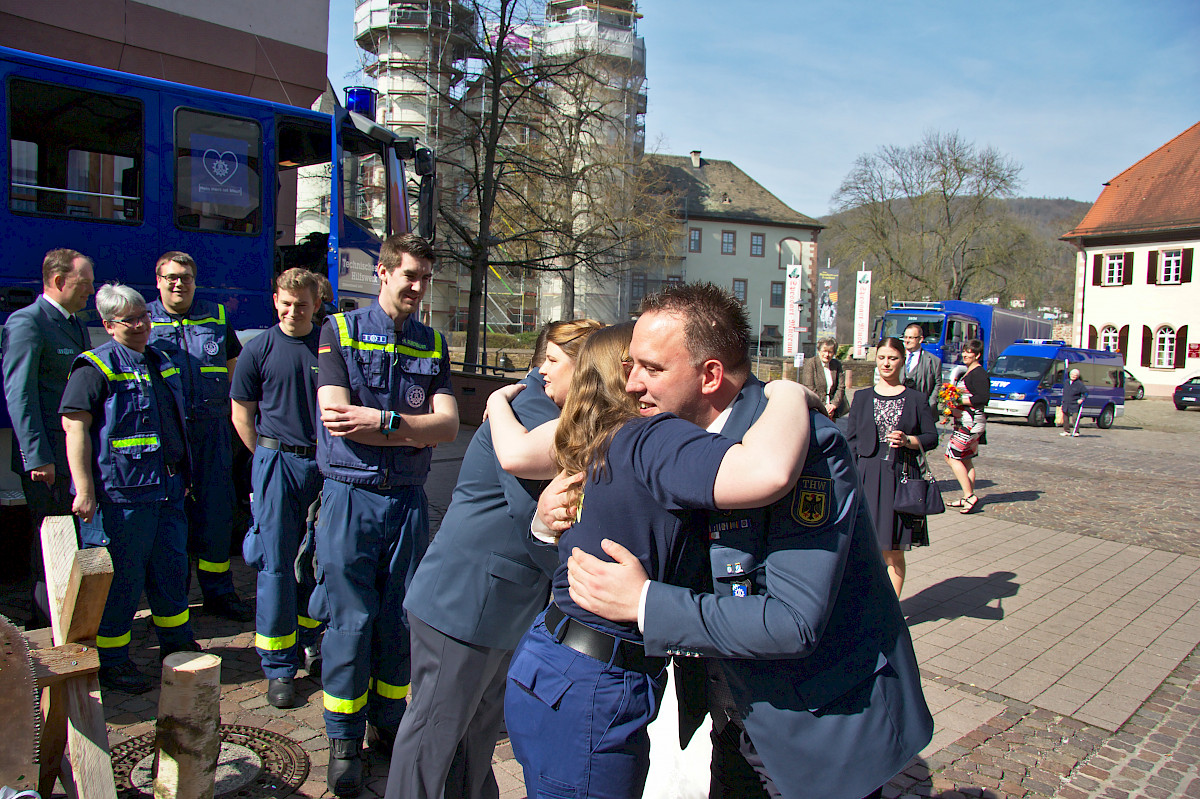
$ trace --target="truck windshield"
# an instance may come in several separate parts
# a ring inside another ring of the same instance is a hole
[[[924,337],[923,344],[936,344],[941,341],[944,322],[944,318],[940,316],[916,313],[889,313],[885,316],[881,338],[892,337],[902,339],[904,330],[911,324],[916,323],[922,327]]]
[[[1040,380],[1047,372],[1053,362],[1050,358],[1024,355],[1015,355],[1001,354],[989,371],[989,377],[1019,379]]]
[[[388,203],[387,178],[383,144],[361,135],[347,135],[344,144],[342,163],[344,212],[347,218],[358,222],[367,230],[373,232],[380,240],[387,236]]]

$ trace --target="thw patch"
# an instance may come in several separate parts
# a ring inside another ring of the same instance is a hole
[[[807,477],[802,475],[793,494],[791,516],[796,522],[806,527],[816,527],[826,523],[830,515],[832,502],[832,480],[828,478]]]

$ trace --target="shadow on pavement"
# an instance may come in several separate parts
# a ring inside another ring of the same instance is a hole
[[[902,609],[909,625],[929,621],[967,617],[989,620],[1004,619],[1003,598],[1016,596],[1020,585],[1014,581],[1015,573],[1004,571],[996,571],[985,577],[954,577],[928,587],[920,592],[901,601]],[[997,604],[992,606],[993,599]]]

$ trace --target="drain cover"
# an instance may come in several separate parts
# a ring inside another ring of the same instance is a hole
[[[306,752],[296,743],[281,735],[262,729],[237,725],[222,725],[219,729],[222,743],[217,766],[214,797],[235,796],[239,799],[282,799],[291,795],[302,785],[308,774],[309,762]],[[153,795],[154,733],[147,734],[112,747],[111,757],[118,796],[122,799],[138,799]]]

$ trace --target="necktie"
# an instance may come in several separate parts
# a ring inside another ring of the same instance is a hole
[[[89,336],[85,327],[82,323],[78,316],[73,314],[70,319],[78,337],[83,350],[90,350],[90,345]]]
[[[910,373],[914,370],[916,363],[917,357],[917,353],[910,352],[907,358],[906,371]]]

